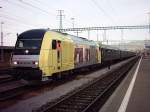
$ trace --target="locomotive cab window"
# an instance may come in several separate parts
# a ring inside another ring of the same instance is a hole
[[[57,47],[57,45],[56,40],[52,40],[52,49],[56,49]]]
[[[41,44],[42,40],[40,39],[18,39],[17,41],[16,48],[20,49],[21,48],[35,49],[40,49]]]
[[[108,53],[111,53],[111,50],[107,50]]]
[[[18,42],[18,47],[23,47],[23,42],[21,41]]]

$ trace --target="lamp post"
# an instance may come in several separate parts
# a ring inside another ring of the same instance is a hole
[[[4,22],[1,22],[1,60],[0,61],[3,62],[3,48],[2,50],[3,42],[3,29],[2,24],[3,26]],[[0,6],[1,9],[3,7],[1,6]]]
[[[3,46],[3,26],[4,22],[1,22],[1,46]]]
[[[75,18],[71,18],[72,22],[72,28],[74,28],[74,22]]]
[[[148,12],[149,20],[149,39],[147,40],[150,40],[150,12]]]
[[[1,62],[5,61],[4,60],[3,53],[4,55],[3,50],[3,26],[4,22],[1,22]]]

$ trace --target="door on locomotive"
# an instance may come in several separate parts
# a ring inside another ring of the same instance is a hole
[[[61,45],[61,41],[59,40],[52,40],[52,49],[57,51],[55,52],[57,53],[53,52],[53,58],[55,58],[56,62],[57,66],[56,64],[58,71],[61,69],[62,65],[62,54]]]
[[[60,69],[61,69],[62,65],[62,56],[61,45],[61,41],[57,41],[57,68]]]

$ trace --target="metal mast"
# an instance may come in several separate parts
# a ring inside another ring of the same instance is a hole
[[[66,16],[62,13],[64,13],[64,10],[58,10],[59,23],[59,30],[60,32],[63,28],[63,21],[62,21],[64,16]]]

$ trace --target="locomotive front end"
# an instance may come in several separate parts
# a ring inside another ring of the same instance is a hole
[[[22,78],[28,80],[40,80],[42,76],[42,72],[39,68],[39,58],[40,52],[42,41],[43,38],[46,31],[44,30],[32,30],[24,32],[18,36],[17,40],[13,54],[11,62],[11,65],[13,69],[12,74],[15,78]]]

